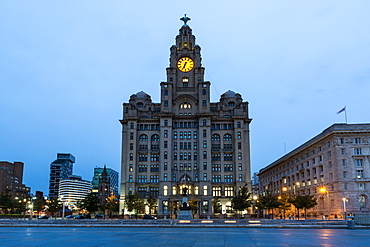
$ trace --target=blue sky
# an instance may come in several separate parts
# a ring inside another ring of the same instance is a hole
[[[159,102],[159,83],[166,79],[166,68],[169,62],[169,50],[182,24],[179,18],[186,14],[192,19],[188,23],[202,49],[203,65],[206,69],[206,79],[212,82],[212,102],[218,101],[221,94],[229,89],[238,92],[250,104],[251,132],[252,171],[257,171],[306,141],[334,123],[344,122],[344,114],[335,113],[347,105],[348,124],[370,122],[369,108],[370,68],[369,1],[281,1],[227,1],[220,3],[213,1],[4,1],[0,2],[0,139],[0,160],[25,162],[24,183],[34,191],[41,190],[48,194],[49,166],[59,152],[72,153],[76,158],[74,173],[90,181],[95,167],[106,165],[120,172],[121,127],[118,120],[122,117],[122,103],[127,102],[131,94],[143,90],[152,96],[153,101]]]

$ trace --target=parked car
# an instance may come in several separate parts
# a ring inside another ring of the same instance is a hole
[[[95,218],[99,219],[104,218],[104,215],[98,214],[99,215],[95,215]]]
[[[143,219],[155,219],[157,218],[150,215],[145,214],[144,216],[143,214]]]
[[[45,216],[47,215],[43,216],[39,216],[38,219],[49,219],[49,216]]]
[[[77,215],[76,214],[75,219],[85,219],[85,216],[83,215]]]
[[[75,216],[73,215],[70,215],[66,216],[66,218],[75,218]]]

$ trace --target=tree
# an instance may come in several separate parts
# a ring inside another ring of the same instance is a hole
[[[48,203],[48,205],[47,203],[48,208],[47,210],[52,213],[55,214],[55,213],[60,211],[62,208],[62,203],[56,196],[55,198],[51,198],[51,199]]]
[[[258,204],[261,208],[262,209],[267,209],[268,211],[271,210],[272,212],[272,218],[274,218],[274,209],[279,207],[280,205],[280,203],[277,196],[272,195],[271,192],[267,191],[264,195],[260,195],[259,197]]]
[[[194,198],[190,198],[190,200],[188,202],[190,209],[191,207],[192,213],[193,215],[197,213],[198,209],[198,200],[197,200]]]
[[[90,193],[83,199],[77,202],[77,206],[78,208],[87,210],[89,213],[93,214],[97,211],[99,210],[99,199],[96,193]]]
[[[305,220],[307,217],[307,209],[313,208],[313,207],[317,205],[317,202],[313,195],[296,195],[295,197],[291,199],[291,203],[295,206],[298,212],[298,220],[299,218],[299,211],[300,209],[304,209],[305,215]]]
[[[240,188],[236,196],[233,197],[231,201],[231,204],[234,209],[240,212],[246,209],[251,206],[251,192],[250,194],[246,185],[244,185],[244,186]]]
[[[135,216],[137,219],[137,215],[140,211],[144,210],[145,205],[144,204],[144,199],[141,199],[140,195],[137,193],[133,194],[135,195],[129,195],[125,197],[125,201],[126,207],[127,208],[129,212],[134,211],[135,211]]]
[[[109,213],[110,217],[112,217],[112,213],[114,212],[118,212],[119,210],[119,201],[115,198],[117,197],[113,195],[108,197],[106,202],[105,205],[105,211],[106,209]]]
[[[158,208],[157,203],[157,199],[154,198],[150,195],[147,200],[147,203],[146,204],[149,208],[149,214],[155,213],[157,206]]]
[[[4,211],[8,211],[6,212],[10,213],[13,207],[14,202],[13,201],[11,195],[7,194],[6,195],[5,193],[0,195],[0,208]]]
[[[280,200],[280,204],[279,208],[283,210],[283,216],[284,220],[286,216],[286,210],[289,210],[291,207],[291,198],[289,194],[287,193],[283,193]]]

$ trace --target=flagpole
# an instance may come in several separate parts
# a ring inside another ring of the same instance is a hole
[[[345,105],[345,121],[347,125],[347,110]]]

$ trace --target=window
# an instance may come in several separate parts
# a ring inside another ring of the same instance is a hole
[[[203,126],[206,126],[207,124],[207,120],[205,119],[203,119]]]
[[[243,180],[242,174],[239,174],[238,178],[239,182],[242,182]]]
[[[185,77],[182,79],[183,85],[183,87],[188,87],[189,78]]]
[[[191,109],[191,104],[189,103],[184,103],[180,104],[180,109]]]
[[[344,144],[344,138],[340,138],[340,144]]]
[[[133,175],[129,175],[129,182],[133,182]]]
[[[141,198],[145,198],[146,196],[147,188],[145,187],[139,187],[138,190],[138,194],[139,194]]]
[[[237,128],[241,128],[241,122],[237,122]]]
[[[363,183],[358,183],[358,189],[360,190],[364,190],[365,188],[365,184]]]
[[[242,169],[242,164],[240,162],[238,165],[238,170],[241,171]]]
[[[212,196],[217,197],[221,197],[221,193],[222,195],[221,191],[221,187],[213,187],[212,190]]]
[[[231,134],[225,134],[224,137],[224,141],[231,141],[232,139],[232,138]]]
[[[354,150],[354,154],[357,155],[361,155],[362,154],[361,150],[362,152],[361,148],[355,148]]]
[[[129,156],[130,161],[133,161],[133,154],[131,152]]]
[[[207,104],[206,100],[203,100],[202,102],[202,106],[206,106]]]
[[[129,171],[132,172],[133,170],[133,164],[130,164],[129,167]]]
[[[233,197],[234,195],[234,191],[233,187],[225,187],[225,196],[228,197]]]
[[[204,173],[203,176],[203,181],[207,181],[207,173]]]
[[[221,182],[221,175],[212,175],[212,181],[213,183],[217,183]]]
[[[346,166],[346,160],[344,158],[342,161],[342,166]]]
[[[164,148],[168,148],[168,141],[164,141]]]
[[[164,162],[164,170],[167,170],[168,168],[168,163],[166,162]]]
[[[356,159],[355,162],[356,167],[362,167],[363,165],[362,159]]]
[[[175,131],[174,134],[174,139],[177,139],[177,131]]]
[[[347,178],[347,171],[343,171],[343,178]]]
[[[158,183],[159,181],[159,176],[157,175],[151,175],[150,178],[150,183]]]
[[[233,171],[233,165],[231,164],[225,164],[224,167],[224,171]]]
[[[238,160],[242,160],[242,153],[238,153]]]
[[[173,186],[172,190],[172,194],[175,195],[177,194],[177,190],[176,186]]]
[[[130,140],[133,140],[134,138],[134,134],[132,133],[130,133]]]
[[[199,194],[199,188],[200,187],[196,186],[194,188],[194,194],[197,195]]]
[[[208,195],[208,187],[209,186],[205,185],[203,187],[203,195],[206,195],[204,196]]]
[[[168,136],[168,131],[166,130],[164,130],[164,138],[167,138]]]
[[[155,134],[156,135],[152,135],[151,140],[153,142],[159,141],[160,139],[159,135]]]
[[[168,94],[168,90],[167,89],[164,91],[164,95],[167,96]]]
[[[203,141],[203,148],[207,148],[207,141]]]
[[[131,123],[130,126],[131,129],[134,129],[134,123]]]
[[[364,195],[360,195],[359,198],[359,207],[362,208],[366,208],[366,197]]]
[[[242,149],[242,147],[241,142],[238,142],[238,149]]]
[[[138,183],[146,183],[147,181],[147,176],[145,175],[139,175],[138,178]]]
[[[241,139],[241,132],[238,132],[237,135],[237,139]]]
[[[356,170],[356,178],[364,178],[364,174],[363,170]]]
[[[202,91],[202,95],[206,95],[206,89],[203,89]]]
[[[206,170],[207,170],[207,162],[204,162],[203,165],[203,169]]]
[[[148,141],[148,136],[144,134],[142,135],[140,135],[139,140],[140,141]]]
[[[133,143],[130,143],[130,148],[128,149],[133,150]]]
[[[221,171],[221,165],[219,164],[212,164],[212,171]]]
[[[344,190],[348,190],[348,184],[346,183],[342,184],[344,185]]]
[[[193,138],[196,139],[197,139],[197,131],[194,131],[193,134]]]
[[[163,188],[164,194],[164,196],[167,196],[168,194],[168,187],[166,184]]]
[[[203,131],[203,137],[207,137],[207,130],[205,128]]]
[[[345,149],[341,149],[341,154],[345,154]]]
[[[207,151],[203,151],[203,158],[206,159],[207,159]]]
[[[354,138],[354,143],[357,144],[361,144],[361,138]]]
[[[164,102],[164,106],[166,106],[167,108],[168,104],[168,100],[165,100]]]
[[[229,182],[233,182],[233,176],[231,175],[224,175],[224,182],[231,183]]]
[[[211,140],[214,141],[220,141],[220,136],[218,134],[214,134],[213,136],[212,134]]]
[[[225,153],[224,156],[224,161],[232,161],[233,159],[233,154],[231,153]]]

